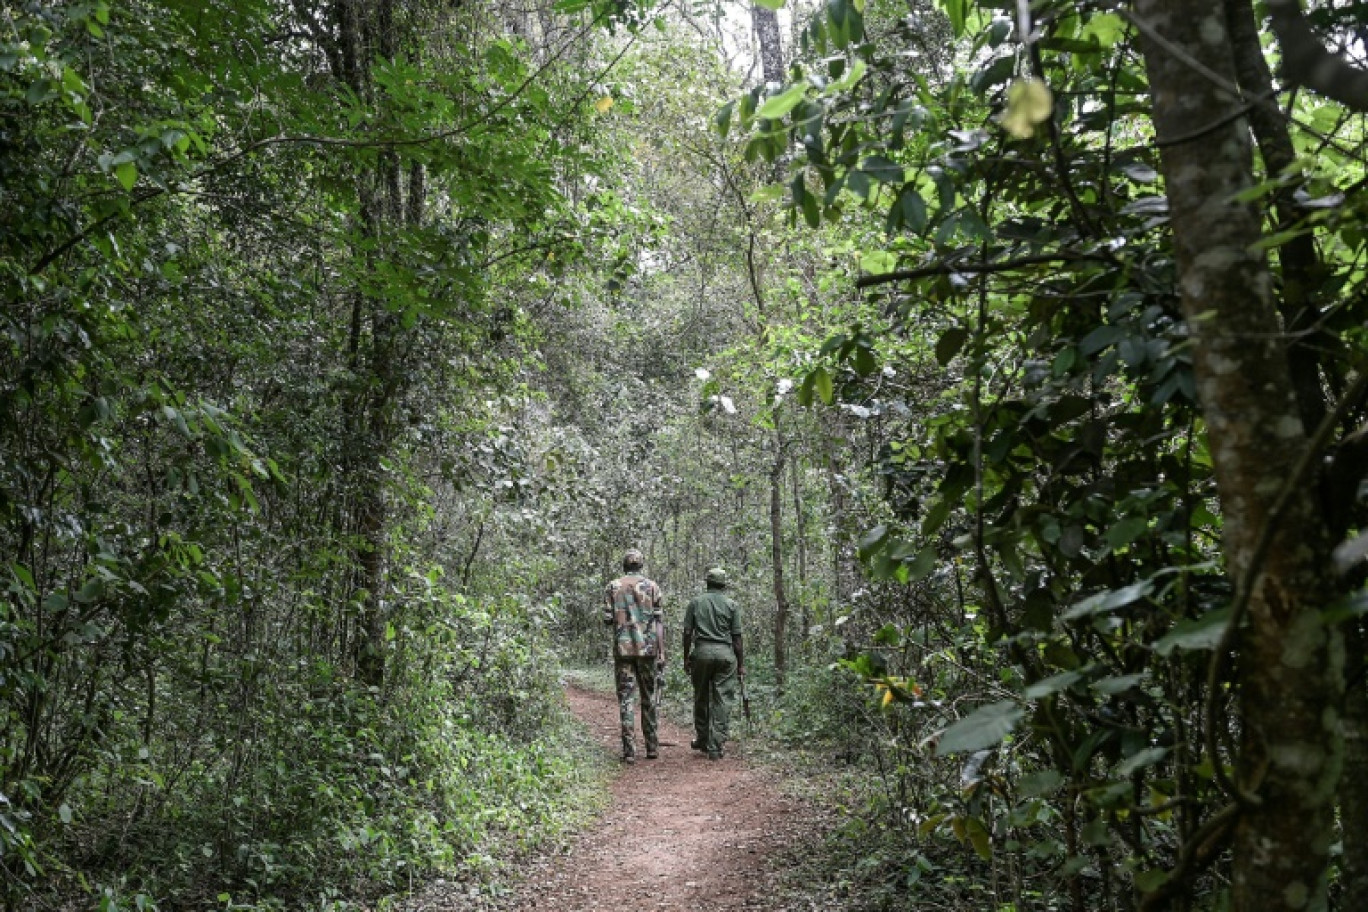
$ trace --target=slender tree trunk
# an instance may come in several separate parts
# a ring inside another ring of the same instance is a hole
[[[786,455],[782,436],[776,428],[775,439],[776,455],[770,474],[770,496],[769,513],[772,544],[772,566],[775,607],[773,621],[775,681],[781,692],[786,682],[787,662],[787,630],[789,610],[784,581],[782,510],[784,468]]]
[[[354,294],[349,358],[353,387],[344,419],[344,460],[354,499],[349,521],[361,608],[353,648],[358,681],[377,688],[384,682],[385,633],[389,623],[384,605],[389,524],[383,463],[392,455],[396,439],[394,413],[407,380],[405,329],[384,301],[358,289]],[[404,228],[422,224],[426,187],[424,168],[415,162],[406,167],[394,150],[380,152],[373,167],[359,170],[354,177],[360,204],[360,232],[365,241],[356,258],[369,265],[371,273],[395,235]],[[370,67],[375,59],[389,60],[399,55],[400,40],[396,25],[394,0],[335,0],[332,18],[337,30],[334,78],[347,85],[358,99],[377,103]]]
[[[784,83],[784,69],[781,37],[776,11],[753,3],[751,9],[752,23],[760,54],[763,78],[766,83]]]
[[[800,637],[805,638],[811,625],[811,618],[809,612],[809,600],[806,594],[807,578],[806,531],[805,514],[801,490],[802,476],[802,460],[794,457],[789,464],[795,527],[796,569],[800,607]]]
[[[1288,337],[1287,348],[1289,365],[1299,408],[1306,426],[1314,430],[1326,413],[1318,352],[1333,347],[1323,331],[1317,329],[1321,314],[1312,296],[1321,265],[1312,234],[1306,233],[1292,238],[1278,247],[1281,278],[1279,308]],[[1251,0],[1224,0],[1239,85],[1250,102],[1249,123],[1269,177],[1281,175],[1296,164],[1297,156],[1286,121],[1275,99],[1272,77],[1265,59]],[[1282,187],[1275,195],[1274,219],[1278,229],[1285,229],[1303,216],[1292,187]]]
[[[1233,904],[1236,912],[1291,912],[1324,906],[1335,797],[1343,755],[1341,735],[1343,644],[1338,632],[1322,623],[1318,609],[1330,601],[1329,544],[1311,484],[1300,476],[1300,460],[1309,444],[1295,397],[1266,260],[1250,246],[1260,238],[1260,221],[1254,209],[1233,199],[1253,183],[1247,123],[1230,116],[1243,102],[1231,92],[1193,71],[1196,60],[1234,87],[1234,60],[1223,6],[1197,6],[1185,0],[1136,0],[1135,12],[1144,25],[1142,44],[1169,203],[1182,306],[1192,335],[1194,367],[1223,514],[1223,552],[1249,622],[1237,635],[1241,733],[1235,785],[1242,796],[1234,833]]]
[[[848,430],[844,416],[837,411],[831,414],[831,426],[827,431],[827,474],[829,487],[830,509],[832,577],[832,604],[838,607],[848,601],[858,586],[859,576],[856,564],[848,483],[842,462],[843,446]]]

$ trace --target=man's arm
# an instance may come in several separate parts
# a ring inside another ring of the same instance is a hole
[[[737,671],[738,677],[745,677],[744,662],[744,647],[742,629],[742,612],[740,606],[732,602],[732,611],[731,626],[733,650],[737,660]]]
[[[686,608],[682,626],[682,646],[683,666],[686,674],[691,674],[691,663],[694,615],[694,606],[691,600]]]
[[[663,668],[666,662],[666,643],[665,626],[663,622],[663,593],[657,584],[654,588],[654,601],[653,605],[656,646],[656,665],[658,669]]]
[[[602,619],[604,624],[611,626],[615,624],[614,589],[611,583],[605,592],[605,604],[602,610]]]

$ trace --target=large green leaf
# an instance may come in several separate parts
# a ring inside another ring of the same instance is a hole
[[[1162,656],[1166,656],[1176,649],[1185,651],[1213,649],[1219,642],[1230,620],[1231,610],[1227,607],[1208,612],[1199,618],[1181,621],[1155,643],[1154,650]]]
[[[945,729],[938,740],[936,750],[938,756],[984,749],[997,745],[1012,732],[1025,716],[1027,711],[1012,701],[1000,701],[983,707]]]
[[[756,114],[759,118],[768,119],[778,119],[787,114],[802,101],[809,86],[806,80],[801,80],[783,92],[767,99],[760,107]]]

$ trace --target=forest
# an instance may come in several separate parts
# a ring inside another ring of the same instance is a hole
[[[437,878],[492,897],[518,879],[522,861],[591,824],[613,768],[564,708],[565,679],[612,665],[599,608],[626,548],[640,548],[666,595],[667,626],[717,565],[745,613],[752,732],[775,776],[818,782],[832,823],[813,837],[810,908],[1027,912],[1368,910],[1368,357],[1368,3],[1312,0],[5,0],[0,6],[0,897],[4,910],[395,910]],[[675,661],[666,683],[679,712],[690,684]]]

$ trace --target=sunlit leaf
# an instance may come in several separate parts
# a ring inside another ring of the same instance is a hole
[[[780,94],[769,98],[762,104],[756,113],[758,117],[766,119],[778,119],[789,113],[802,101],[809,86],[807,80],[801,80]]]
[[[1049,119],[1053,110],[1053,94],[1044,82],[1032,77],[1015,80],[1007,91],[1007,109],[1001,120],[1004,129],[1015,138],[1027,139],[1033,136],[1037,126]]]

